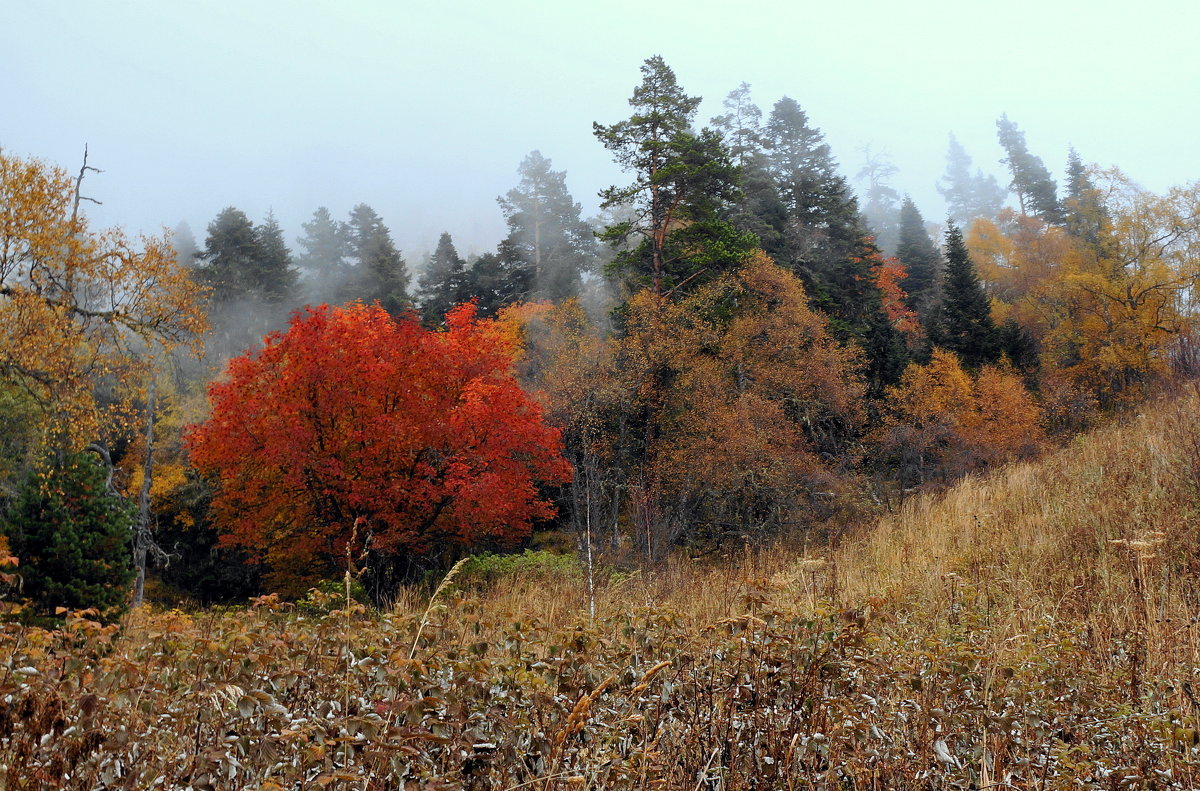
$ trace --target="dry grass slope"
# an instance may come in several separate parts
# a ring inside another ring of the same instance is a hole
[[[136,613],[116,632],[77,616],[57,633],[7,626],[0,638],[0,789],[567,789],[1099,789],[1200,787],[1197,618],[1199,614],[1200,397],[1191,392],[1081,439],[1041,460],[963,481],[947,493],[912,498],[896,513],[830,552],[751,551],[731,562],[705,567],[685,560],[606,585],[590,619],[581,580],[565,574],[509,577],[484,593],[456,589],[412,590],[391,613],[326,608],[292,609],[269,598],[244,611]]]

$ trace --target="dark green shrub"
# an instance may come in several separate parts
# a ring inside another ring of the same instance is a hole
[[[106,472],[92,455],[80,453],[29,475],[0,523],[15,555],[20,559],[21,595],[32,603],[32,615],[53,616],[57,607],[73,610],[96,608],[106,620],[117,617],[123,609],[133,576],[131,540],[135,511],[133,504],[106,489]]]

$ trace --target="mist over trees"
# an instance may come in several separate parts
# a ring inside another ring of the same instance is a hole
[[[43,459],[102,443],[126,498],[140,497],[189,570],[159,573],[201,599],[248,594],[298,573],[297,557],[331,574],[354,541],[394,541],[375,593],[475,548],[507,549],[527,543],[534,528],[562,530],[584,551],[657,562],[679,547],[702,553],[729,542],[830,528],[901,492],[1022,457],[1142,398],[1194,361],[1195,287],[1200,271],[1200,189],[1194,183],[1157,195],[1068,151],[1062,188],[1007,114],[995,123],[1007,173],[1004,187],[950,136],[944,174],[922,174],[947,199],[948,219],[929,217],[902,188],[906,178],[884,153],[867,152],[854,189],[816,121],[794,97],[758,106],[749,83],[737,84],[707,127],[697,121],[700,104],[662,57],[643,62],[624,117],[597,120],[590,131],[624,175],[600,194],[601,217],[587,220],[563,170],[537,149],[515,164],[512,187],[496,200],[507,230],[494,249],[463,257],[447,227],[431,251],[398,249],[393,232],[409,220],[382,216],[366,202],[335,210],[319,205],[292,240],[271,211],[256,221],[232,205],[207,222],[202,243],[185,223],[137,257],[107,237],[90,237],[71,210],[70,180],[5,156],[5,210],[27,223],[5,222],[0,253],[0,412],[14,428],[0,442],[1,505],[9,506]],[[508,478],[513,502],[540,503],[533,511],[474,530],[459,496],[534,452],[511,437],[514,425],[562,454],[540,460],[554,475]],[[400,348],[456,361],[419,429],[439,441],[393,453],[400,423],[391,409],[406,390]],[[365,501],[395,482],[381,459],[401,459],[417,495],[407,507],[445,535],[416,536],[390,503]],[[289,442],[289,478],[237,427],[257,421]],[[245,522],[244,514],[269,514],[275,528],[301,508],[306,517],[283,549],[252,547],[268,527]],[[105,279],[144,299],[141,325],[98,301]],[[189,424],[202,436],[238,436],[244,454],[204,442],[198,471],[180,439]],[[190,362],[172,348],[199,329],[199,310],[209,314],[203,363]],[[294,388],[304,338],[325,355],[302,369],[310,388]],[[491,415],[496,434],[452,421],[491,408],[513,413]],[[44,267],[58,273],[64,248],[86,266],[41,279]],[[313,395],[327,384],[346,394],[349,410]],[[471,474],[446,490],[431,486],[431,476],[465,473]],[[344,453],[321,456],[336,432]],[[339,433],[378,406],[372,423]],[[360,371],[359,380],[326,380],[342,371]],[[488,442],[517,451],[479,455]],[[205,403],[204,390],[222,399],[219,413]]]
[[[499,244],[497,260],[506,277],[514,281],[508,301],[546,299],[557,301],[578,295],[583,274],[592,270],[596,260],[596,240],[593,228],[581,218],[581,205],[573,199],[566,186],[566,172],[552,170],[550,160],[534,150],[519,165],[520,183],[498,200],[510,232]]]
[[[946,201],[950,218],[960,225],[966,225],[976,218],[994,218],[999,212],[1005,201],[1007,190],[1000,186],[993,175],[986,174],[979,168],[972,172],[972,159],[954,136],[950,133],[946,161],[946,169],[938,184],[938,190]]]

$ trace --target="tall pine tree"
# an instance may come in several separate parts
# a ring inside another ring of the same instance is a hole
[[[701,98],[687,96],[660,55],[647,59],[641,67],[642,79],[629,102],[635,110],[630,118],[607,126],[594,123],[594,134],[612,154],[618,165],[635,176],[632,185],[609,187],[601,193],[603,209],[626,205],[633,209],[630,219],[605,228],[600,236],[618,250],[609,269],[624,276],[632,287],[648,286],[657,296],[679,294],[739,265],[757,243],[751,235],[739,232],[722,217],[722,210],[739,195],[738,172],[719,133],[709,128],[694,134],[690,127]]]
[[[839,174],[829,146],[819,130],[809,125],[807,115],[793,99],[785,97],[775,104],[764,131],[768,168],[774,180],[786,217],[786,227],[779,249],[772,254],[777,263],[800,274],[816,305],[829,315],[841,339],[858,341],[866,353],[871,394],[880,394],[885,386],[897,382],[907,358],[904,342],[884,313],[881,293],[873,275],[871,264],[878,259],[878,251],[863,223],[856,200],[845,178]]]
[[[303,225],[304,235],[298,239],[300,251],[296,261],[305,273],[308,282],[309,299],[313,302],[344,302],[350,273],[346,258],[348,254],[347,233],[345,226],[334,219],[328,209],[323,206],[316,209],[311,220]]]
[[[260,294],[263,284],[258,280],[257,261],[259,254],[258,238],[253,224],[244,212],[233,207],[227,207],[208,225],[205,249],[197,256],[203,262],[198,271],[201,280],[211,288],[214,302],[221,304],[244,296]]]
[[[282,230],[272,211],[269,211],[264,221],[255,227],[255,237],[257,248],[257,272],[262,296],[267,301],[274,304],[288,304],[294,300],[299,275],[293,265],[291,252],[285,243]]]
[[[711,119],[712,126],[723,135],[735,163],[740,169],[741,194],[724,208],[723,215],[738,231],[754,234],[759,240],[759,244],[770,256],[777,257],[781,252],[787,226],[787,212],[768,167],[769,163],[764,150],[762,111],[751,99],[749,85],[743,82],[722,101],[726,112]]]
[[[528,270],[514,270],[505,264],[504,260],[497,253],[489,252],[477,257],[466,270],[466,293],[478,302],[478,316],[493,316],[502,308],[520,301],[530,293],[528,286]]]
[[[190,267],[195,266],[200,252],[197,242],[189,224],[185,221],[181,221],[173,230],[171,234],[171,245],[175,252],[177,261],[181,266]]]
[[[978,217],[993,219],[1000,211],[1007,195],[1007,190],[999,185],[994,176],[985,174],[978,167],[972,175],[971,168],[972,160],[953,134],[950,134],[946,162],[946,170],[936,188],[946,201],[950,218],[964,228]]]
[[[730,92],[723,101],[723,106],[726,112],[711,119],[712,126],[722,134],[735,164],[744,169],[761,150],[762,144],[762,110],[752,101],[750,93],[751,86],[743,81],[739,87]]]
[[[889,181],[899,170],[885,153],[874,154],[868,147],[865,151],[865,162],[855,177],[868,183],[862,208],[862,213],[876,244],[884,255],[896,255],[900,222],[901,196]]]
[[[1063,205],[1066,229],[1069,234],[1095,250],[1099,250],[1102,240],[1103,230],[1107,222],[1107,214],[1099,193],[1076,150],[1072,147],[1069,152],[1067,168],[1067,193]]]
[[[243,211],[228,206],[209,225],[204,251],[197,256],[201,263],[196,269],[199,279],[213,289],[209,317],[212,330],[206,349],[206,356],[219,360],[258,343],[264,334],[280,324],[294,306],[297,275],[279,225],[271,214],[256,228]]]

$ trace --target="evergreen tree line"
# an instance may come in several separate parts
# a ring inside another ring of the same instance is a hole
[[[341,303],[353,300],[376,302],[395,316],[415,309],[428,324],[437,326],[451,306],[476,299],[481,315],[491,315],[506,304],[543,299],[559,301],[578,294],[586,273],[595,271],[600,252],[592,226],[581,218],[581,207],[566,190],[565,172],[552,170],[551,161],[535,150],[520,164],[520,183],[498,200],[510,230],[495,250],[466,261],[458,252],[449,232],[443,232],[415,282],[412,272],[382,218],[367,204],[356,204],[345,221],[335,219],[327,207],[317,208],[291,250],[273,213],[256,225],[241,209],[225,208],[208,226],[203,248],[198,248],[186,224],[177,229],[175,243],[180,258],[194,265],[198,279],[211,288],[214,354],[221,358],[240,351],[302,304]]]
[[[814,305],[828,317],[838,338],[863,349],[871,395],[879,397],[911,360],[927,360],[934,345],[965,344],[967,336],[978,336],[978,350],[966,354],[973,365],[994,362],[1004,353],[1018,366],[1029,365],[1036,354],[1017,326],[989,327],[987,300],[964,262],[961,229],[977,218],[996,218],[1011,190],[1021,211],[1093,239],[1097,233],[1096,209],[1085,200],[1094,193],[1077,153],[1070,151],[1068,197],[1063,200],[1041,159],[1028,152],[1023,131],[1004,115],[996,123],[1012,182],[1005,188],[977,167],[952,134],[939,190],[947,201],[949,230],[939,250],[917,205],[889,184],[897,169],[882,156],[870,156],[859,176],[869,182],[862,207],[824,137],[795,99],[784,96],[764,114],[745,82],[730,93],[708,127],[695,129],[700,98],[686,95],[667,64],[656,55],[643,65],[643,81],[630,101],[639,110],[631,119],[593,130],[619,163],[636,174],[636,183],[604,191],[602,206],[611,222],[598,228],[584,220],[566,185],[566,175],[536,150],[519,165],[519,183],[498,200],[509,230],[496,249],[468,261],[459,254],[449,232],[443,232],[416,279],[380,215],[366,203],[355,206],[343,222],[321,206],[305,224],[292,252],[273,214],[256,225],[238,208],[226,208],[210,224],[201,250],[183,228],[176,243],[182,257],[194,260],[199,278],[212,288],[212,356],[225,357],[242,350],[301,304],[377,301],[395,316],[414,309],[428,325],[436,326],[451,306],[474,298],[483,316],[515,303],[578,297],[585,282],[605,275],[629,294],[646,285],[663,295],[681,295],[727,270],[751,249],[762,248],[777,264],[800,277]],[[893,256],[904,267],[903,304],[920,319],[922,338],[905,338],[887,313],[876,270],[883,256]]]

